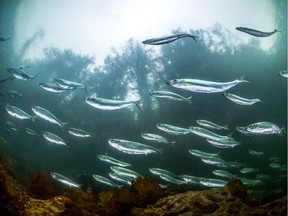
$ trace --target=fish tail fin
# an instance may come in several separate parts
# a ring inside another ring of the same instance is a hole
[[[86,85],[84,85],[85,90],[88,96],[89,93],[92,88],[92,86]]]
[[[61,122],[61,129],[64,130],[66,129],[66,125],[70,123],[68,122]]]
[[[31,118],[32,122],[35,122],[35,119],[38,117],[36,116],[32,116]]]
[[[233,140],[235,139],[232,137],[233,132],[232,132],[226,136],[228,138],[226,139]]]
[[[238,79],[239,82],[246,82],[250,83],[250,81],[246,80],[245,79],[245,75],[241,75]]]
[[[222,127],[224,128],[222,129],[226,130],[230,130],[228,126],[229,125],[226,125]]]
[[[116,185],[117,188],[120,189],[124,186],[122,185]]]
[[[287,135],[287,132],[284,126],[283,128],[282,126],[280,135]]]
[[[198,41],[197,40],[197,36],[193,35],[191,37],[195,40],[196,44]]]
[[[192,100],[192,96],[191,96],[187,98],[186,99],[187,103],[189,104],[193,104],[191,98]]]
[[[157,154],[160,155],[163,153],[163,149],[161,148],[162,149],[157,149]]]
[[[143,111],[143,105],[141,99],[136,101],[135,100],[135,104],[139,110]]]
[[[30,79],[35,79],[40,73],[38,73],[33,77]]]

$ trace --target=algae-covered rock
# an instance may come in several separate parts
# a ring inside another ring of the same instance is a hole
[[[167,215],[171,216],[202,215],[211,215],[215,216],[230,215],[267,215],[267,212],[274,212],[270,215],[286,215],[287,211],[286,205],[283,205],[287,199],[286,197],[275,201],[275,203],[268,205],[269,204],[253,207],[249,206],[245,201],[245,187],[240,180],[233,179],[223,188],[219,189],[199,191],[190,191],[183,193],[165,197],[159,200],[153,205],[149,206],[146,208],[133,208],[130,215],[145,216],[160,216]]]

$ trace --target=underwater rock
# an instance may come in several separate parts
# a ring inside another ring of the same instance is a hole
[[[31,177],[32,181],[31,179],[30,193],[29,193],[32,197],[40,199],[49,199],[57,195],[55,191],[53,189],[48,183],[47,181],[49,174],[49,173],[44,171],[40,171],[38,175],[35,178]]]
[[[130,215],[145,216],[171,215],[175,216],[188,215],[211,215],[215,216],[230,215],[268,215],[269,212],[272,215],[286,215],[287,209],[285,202],[287,202],[287,197],[277,200],[272,203],[254,207],[249,206],[245,201],[246,187],[237,179],[232,179],[224,188],[200,191],[190,191],[183,193],[165,197],[157,201],[156,204],[149,206],[146,208],[133,208]]]

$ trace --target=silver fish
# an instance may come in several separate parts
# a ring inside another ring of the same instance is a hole
[[[34,131],[34,130],[29,128],[25,128],[25,132],[30,135],[35,136],[39,136],[39,134]]]
[[[110,169],[114,172],[120,175],[121,175],[133,178],[134,179],[136,179],[138,176],[143,177],[143,176],[138,173],[134,171],[123,167],[115,166],[111,166]]]
[[[79,83],[71,81],[64,79],[59,78],[55,78],[53,81],[59,86],[64,89],[72,89],[87,88],[84,84]]]
[[[168,139],[160,135],[149,133],[143,133],[141,134],[142,138],[143,138],[150,141],[154,141],[160,143],[164,143],[168,144],[171,143]]]
[[[193,126],[189,127],[190,132],[192,132],[192,133],[209,140],[219,141],[229,139],[233,140],[233,138],[232,138],[228,135],[229,136],[225,136],[219,135],[215,133],[200,127],[196,127]]]
[[[48,132],[44,132],[43,135],[44,138],[48,141],[52,143],[54,143],[60,145],[65,145],[66,147],[66,143],[65,140],[64,140],[58,136],[52,133]]]
[[[279,75],[283,77],[288,78],[288,74],[287,70],[281,70],[283,71],[279,71],[278,74]]]
[[[190,148],[189,153],[199,158],[203,158],[218,157],[219,155],[219,153],[210,153],[198,150],[192,149],[191,150]]]
[[[274,31],[270,32],[264,32],[256,30],[250,28],[242,27],[236,27],[236,30],[249,34],[253,36],[260,37],[267,37],[273,35],[274,33],[279,32],[276,28]]]
[[[109,173],[109,176],[113,179],[119,182],[124,183],[130,186],[131,186],[133,180],[135,180],[135,178],[133,178],[126,176],[116,173]]]
[[[45,90],[50,92],[59,93],[64,92],[66,89],[56,84],[47,82],[41,82],[43,83],[39,83],[39,86]]]
[[[6,121],[6,129],[10,134],[15,135],[16,135],[18,130],[14,124],[15,123],[13,123],[10,121]]]
[[[259,172],[259,169],[257,169],[249,167],[244,167],[246,168],[243,168],[239,171],[244,174]]]
[[[193,102],[191,100],[192,96],[186,98],[178,94],[168,91],[153,91],[149,93],[149,95],[157,98],[163,98],[171,100],[180,101],[184,101],[190,104]]]
[[[242,78],[229,82],[216,82],[203,80],[195,79],[176,79],[168,81],[167,84],[174,87],[194,92],[201,93],[212,93],[223,92],[235,86],[240,83],[245,82],[249,82]]]
[[[152,45],[160,45],[170,43],[181,38],[187,37],[191,37],[193,39],[197,42],[197,36],[188,34],[183,33],[185,34],[178,34],[170,36],[164,37],[154,38],[148,39],[142,42],[143,44]]]
[[[260,135],[269,134],[267,135],[273,134],[282,135],[286,133],[284,128],[280,129],[278,126],[273,123],[269,122],[259,122],[251,124],[246,127],[245,126],[245,131],[246,131],[251,134],[256,135]]]
[[[177,177],[176,179],[175,177],[168,175],[162,174],[158,176],[165,181],[170,183],[179,185],[183,184],[187,184],[187,182],[182,180]]]
[[[13,77],[17,79],[26,80],[31,80],[36,78],[39,74],[38,72],[35,76],[32,76],[28,74],[22,70],[17,68],[7,68],[7,71],[12,74]]]
[[[75,136],[84,138],[91,137],[92,137],[92,134],[83,130],[74,128],[69,128],[68,130],[68,134],[69,132],[70,134]]]
[[[213,170],[212,173],[218,176],[230,179],[230,178],[234,178],[237,176],[233,174],[232,174],[229,172],[225,170]]]
[[[204,180],[204,177],[197,177],[189,175],[180,175],[179,178],[183,179],[185,181],[190,184],[195,184],[199,185],[201,180]]]
[[[19,108],[14,106],[12,106],[7,103],[5,106],[5,108],[8,113],[9,114],[14,117],[18,118],[22,120],[25,119],[29,119],[33,121],[34,121],[35,116],[32,116],[28,114]]]
[[[85,97],[84,100],[87,104],[92,106],[98,109],[105,110],[115,110],[124,108],[134,106],[136,105],[140,110],[141,108],[141,100],[128,101],[118,100],[106,99],[102,98],[90,97]]]
[[[253,156],[260,156],[264,154],[264,152],[261,152],[250,149],[248,149],[249,154]]]
[[[96,174],[92,175],[92,177],[93,177],[95,181],[102,183],[111,187],[121,188],[123,185],[119,185],[104,177],[99,175],[94,175]]]
[[[177,177],[179,176],[167,170],[160,168],[149,168],[149,171],[154,174],[159,176],[162,175],[167,175],[171,176],[175,178],[179,178]]]
[[[225,130],[229,130],[228,126],[227,125],[223,126],[221,126],[210,121],[204,120],[197,120],[196,122],[200,125],[207,128],[211,129],[220,130],[224,129]]]
[[[218,148],[233,148],[237,146],[241,145],[241,143],[237,141],[229,139],[222,139],[217,141],[208,139],[205,140],[214,146]]]
[[[228,182],[224,180],[217,179],[213,179],[205,178],[199,182],[201,183],[201,184],[207,187],[218,188],[220,187],[224,187]]]
[[[62,122],[49,111],[39,106],[33,106],[32,109],[33,112],[38,116],[43,119],[59,126],[62,127],[67,124],[69,123],[67,122]]]
[[[254,186],[263,184],[263,182],[261,180],[257,179],[256,180],[252,179],[245,178],[241,177],[239,177],[239,178],[244,185],[247,186]]]
[[[157,128],[169,134],[174,135],[185,135],[190,133],[189,129],[185,128],[177,127],[172,125],[166,124],[156,124]]]
[[[51,176],[56,180],[71,187],[73,187],[80,188],[81,186],[80,184],[76,183],[64,176],[60,174],[55,172],[51,172]]]
[[[229,168],[227,167],[229,167],[229,163],[228,163],[222,159],[218,157],[208,157],[210,158],[206,157],[208,158],[201,158],[201,160],[205,163],[219,167]]]
[[[9,90],[7,93],[7,95],[13,98],[19,98],[23,96],[22,94],[14,90]]]
[[[237,104],[242,105],[252,105],[258,102],[263,102],[259,99],[249,99],[238,96],[234,94],[228,93],[223,93],[224,96],[228,99]]]
[[[118,139],[108,139],[108,141],[109,145],[118,150],[125,153],[130,154],[144,154],[146,155],[154,153],[159,154],[161,153],[161,150],[155,148],[147,145],[136,142],[126,140]]]
[[[108,162],[108,163],[123,167],[131,166],[131,164],[129,163],[124,162],[111,157],[106,155],[98,155],[98,158],[102,161]]]

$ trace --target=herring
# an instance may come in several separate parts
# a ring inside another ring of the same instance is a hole
[[[129,163],[124,162],[111,157],[106,155],[98,155],[98,158],[102,161],[108,162],[108,163],[119,166],[124,167],[131,166],[131,164]]]
[[[259,99],[249,99],[238,96],[234,94],[229,93],[225,93],[225,91],[223,94],[226,98],[235,103],[241,105],[252,105],[258,102],[263,102]]]
[[[227,125],[223,126],[221,126],[210,121],[204,120],[199,120],[195,121],[198,122],[196,123],[202,126],[210,129],[220,130],[224,129],[222,130],[229,130],[228,126]]]
[[[35,76],[32,76],[28,74],[22,70],[18,68],[7,68],[7,71],[12,74],[13,77],[17,79],[26,80],[31,80],[36,78],[39,74],[38,72]]]
[[[240,83],[244,82],[248,82],[249,81],[242,79],[244,78],[240,78],[229,82],[216,82],[203,80],[195,79],[176,79],[168,81],[167,84],[173,87],[182,89],[187,90],[192,92],[203,93],[212,93],[223,92],[235,86]]]
[[[250,149],[248,149],[249,154],[253,156],[260,156],[264,154],[264,152],[261,152]]]
[[[105,110],[116,110],[128,107],[134,106],[136,105],[140,110],[141,108],[141,99],[137,100],[128,101],[118,100],[109,99],[92,97],[85,97],[84,100],[87,104],[98,109]]]
[[[168,144],[171,143],[168,139],[160,135],[149,133],[141,133],[142,138],[143,138],[150,141],[155,141],[155,142]]]
[[[38,116],[43,119],[59,126],[62,127],[67,124],[69,123],[67,122],[62,122],[49,111],[39,106],[33,106],[32,109],[33,112]]]
[[[191,150],[190,148],[189,153],[199,158],[203,158],[218,157],[219,155],[219,153],[210,153],[198,150],[192,149]]]
[[[192,104],[191,100],[192,96],[186,98],[178,94],[168,91],[153,91],[149,93],[149,95],[157,98],[163,98],[176,101],[184,101],[190,104]]]
[[[275,134],[278,135],[282,135],[286,133],[285,129],[283,127],[282,129],[273,123],[269,122],[258,122],[249,125],[245,127],[236,127],[237,130],[242,133],[246,135],[271,135]]]
[[[224,180],[217,179],[213,179],[205,178],[199,182],[201,183],[201,184],[205,186],[215,188],[224,187],[228,182]]]
[[[81,185],[76,183],[64,176],[60,174],[55,172],[51,172],[51,176],[56,180],[62,183],[71,187],[73,187],[80,188],[81,186]]]
[[[58,136],[50,132],[47,132],[47,131],[43,133],[43,137],[48,141],[52,143],[60,145],[65,145],[66,147],[66,143],[65,140],[64,140]]]
[[[39,86],[45,90],[51,92],[56,93],[60,93],[65,91],[66,89],[56,84],[47,82],[41,82],[43,83],[39,83]]]
[[[95,181],[102,183],[111,187],[121,188],[123,185],[119,185],[104,177],[99,175],[98,175],[95,174],[91,176],[93,177]]]
[[[233,140],[233,138],[228,135],[229,136],[225,136],[219,135],[213,132],[203,128],[199,127],[190,126],[189,128],[188,128],[190,132],[206,139],[210,140],[219,141],[228,139]]]
[[[133,154],[137,155],[140,154],[144,154],[146,155],[154,153],[159,154],[161,153],[161,150],[155,148],[141,143],[126,140],[118,139],[108,139],[108,141],[109,145],[118,150],[125,153],[129,154]]]
[[[164,37],[154,38],[148,39],[143,41],[142,43],[148,45],[161,45],[165,44],[170,43],[177,40],[181,38],[188,37],[190,37],[197,42],[197,36],[189,34],[183,33],[182,34],[178,34],[170,36]]]
[[[237,141],[229,139],[222,139],[217,141],[215,140],[214,140],[207,139],[205,140],[214,146],[218,148],[233,148],[237,146],[241,145],[241,143]]]
[[[136,179],[138,176],[143,177],[143,176],[138,173],[134,171],[123,167],[115,166],[111,166],[110,169],[114,172],[120,175],[130,177],[134,179]]]
[[[34,131],[34,130],[29,128],[25,128],[25,132],[30,135],[35,136],[39,136],[39,134]]]
[[[83,84],[75,82],[60,78],[55,78],[53,81],[59,86],[64,89],[71,89],[69,90],[73,89],[71,90],[75,89],[84,88],[86,89],[87,87]]]
[[[212,173],[218,176],[230,179],[233,178],[237,177],[235,176],[237,175],[232,174],[229,172],[225,170],[213,170]]]
[[[85,138],[92,137],[92,134],[83,130],[75,128],[69,128],[68,130],[68,134],[69,133],[74,136]]]
[[[124,183],[130,186],[131,186],[132,183],[131,183],[134,178],[133,178],[119,174],[120,173],[109,173],[109,176],[113,179],[119,182]]]
[[[22,120],[25,119],[29,119],[33,121],[34,121],[35,116],[32,116],[28,114],[21,109],[17,107],[13,106],[11,106],[8,102],[5,106],[6,111],[12,116]]]
[[[162,175],[168,175],[173,177],[175,178],[179,177],[177,175],[167,170],[160,168],[149,168],[149,171],[154,174],[159,176]]]
[[[9,90],[6,95],[7,95],[13,98],[19,98],[23,96],[22,94],[14,90]]]
[[[264,32],[257,30],[245,27],[236,27],[236,30],[249,34],[253,36],[260,37],[267,37],[272,35],[277,32],[279,32],[276,28],[274,31],[270,32]]]
[[[166,124],[162,124],[158,123],[157,125],[156,123],[157,128],[169,134],[174,135],[185,135],[190,133],[189,129],[185,128],[177,127],[172,125]]]

